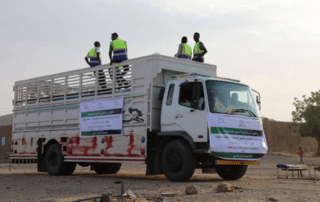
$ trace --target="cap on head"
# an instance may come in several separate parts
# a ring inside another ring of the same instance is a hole
[[[182,36],[181,43],[187,43],[187,37],[185,35],[183,38]]]
[[[94,44],[95,47],[100,47],[100,44],[97,40]]]
[[[113,41],[114,40],[118,38],[118,34],[116,33],[112,33],[111,37]]]

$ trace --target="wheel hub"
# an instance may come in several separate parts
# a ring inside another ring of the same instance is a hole
[[[51,166],[56,167],[58,163],[56,162],[58,162],[58,158],[57,154],[53,153],[55,154],[52,154],[50,158],[50,162]]]
[[[168,168],[172,171],[178,171],[182,168],[183,162],[181,155],[176,151],[174,150],[167,156],[167,160]]]

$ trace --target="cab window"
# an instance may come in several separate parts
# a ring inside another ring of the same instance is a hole
[[[170,106],[172,104],[174,91],[174,84],[170,84],[167,97],[166,104],[168,106]]]
[[[198,106],[196,106],[196,109],[204,110],[205,108],[204,94],[203,87],[202,83],[198,82],[185,82],[187,83],[182,83],[180,86],[179,101],[179,105],[181,105],[187,107],[192,108],[192,102],[196,102],[198,98],[199,99]]]

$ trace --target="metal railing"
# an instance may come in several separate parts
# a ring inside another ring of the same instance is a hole
[[[21,84],[17,84],[14,88],[15,94],[15,98],[12,104],[17,107],[22,106],[32,105],[40,103],[47,103],[64,100],[73,100],[81,98],[98,96],[131,91],[132,81],[132,65],[129,64],[122,67],[105,65],[88,69],[85,71],[82,70],[78,72],[74,71],[67,73],[49,76],[45,76],[43,79],[39,78],[35,81],[34,79],[27,80]]]

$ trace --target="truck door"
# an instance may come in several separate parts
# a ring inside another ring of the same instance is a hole
[[[174,96],[175,88],[176,88],[174,83],[169,84],[169,88],[165,96],[162,104],[161,121],[161,131],[174,131],[174,103],[173,105],[174,100]]]
[[[175,102],[174,127],[175,131],[181,131],[181,130],[186,132],[193,138],[194,142],[207,142],[207,118],[206,101],[203,88],[203,84],[200,82],[185,82],[180,84],[179,88],[178,99],[175,99],[176,103]],[[192,107],[192,102],[196,102],[194,101],[198,100],[197,106]]]

